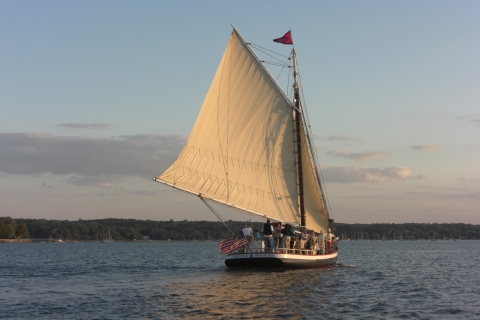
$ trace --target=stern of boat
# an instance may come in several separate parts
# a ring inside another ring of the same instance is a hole
[[[243,253],[233,253],[228,255],[225,261],[225,265],[230,268],[321,268],[332,267],[336,264],[338,253],[310,255],[306,254],[278,253],[274,252],[270,253],[260,252],[262,253]]]

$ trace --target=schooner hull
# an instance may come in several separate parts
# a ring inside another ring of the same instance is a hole
[[[318,268],[331,267],[336,264],[338,254],[336,251],[335,253],[322,255],[308,255],[292,254],[270,253],[247,253],[233,254],[229,255],[225,261],[225,265],[230,268],[289,268],[293,269],[312,268]]]

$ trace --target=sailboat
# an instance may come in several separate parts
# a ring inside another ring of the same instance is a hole
[[[217,71],[191,133],[184,148],[174,163],[162,174],[153,180],[199,197],[222,221],[209,202],[220,204],[235,209],[240,212],[258,216],[298,228],[303,227],[325,235],[334,225],[330,214],[314,146],[304,107],[300,98],[299,77],[295,48],[292,49],[293,67],[293,98],[287,96],[236,28],[234,26]],[[338,252],[334,250],[327,254],[319,254],[319,251],[303,252],[291,250],[262,247],[257,250],[240,249],[228,253],[225,261],[226,267],[259,267],[306,268],[331,266],[336,263]]]
[[[108,229],[107,236],[107,238],[103,240],[103,243],[106,243],[113,242],[112,237],[110,231],[110,229]]]

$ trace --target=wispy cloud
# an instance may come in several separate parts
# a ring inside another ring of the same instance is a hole
[[[461,115],[456,117],[455,119],[463,121],[463,120],[467,120],[472,118],[474,116],[471,114],[467,115]]]
[[[429,145],[415,145],[411,147],[412,150],[419,151],[432,151],[439,148],[441,146],[439,145],[433,145],[427,144]]]
[[[113,178],[111,178],[104,176],[96,177],[98,176],[72,176],[67,179],[67,182],[73,184],[83,186],[93,187],[97,187],[107,189],[111,189],[116,187],[117,185],[117,180]]]
[[[370,160],[380,159],[380,158],[391,155],[390,153],[386,152],[368,152],[368,151],[357,153],[353,153],[342,151],[331,151],[326,154],[332,155],[331,156],[348,158],[350,159],[363,161]]]
[[[326,182],[345,183],[370,183],[377,184],[386,183],[395,180],[416,179],[420,179],[424,178],[424,175],[420,175],[414,176],[412,173],[413,169],[404,167],[379,167],[373,168],[354,166],[348,167],[327,167],[322,169],[323,176]]]
[[[64,127],[78,129],[87,129],[100,130],[104,130],[108,128],[113,126],[112,124],[100,123],[82,124],[84,123],[65,123],[61,124],[58,124],[59,127]]]
[[[145,190],[124,190],[124,192],[129,194],[141,196],[145,196],[158,195],[158,192],[151,189],[147,189]]]
[[[335,136],[331,136],[327,137],[328,142],[329,141],[333,141],[348,142],[362,141],[362,139],[360,138],[350,136],[346,136],[336,135]]]
[[[457,199],[465,199],[476,200],[480,201],[480,192],[472,192],[474,193],[456,194],[451,194],[441,195],[446,198]]]
[[[475,126],[480,127],[480,118],[475,119],[471,120],[469,120],[475,117],[475,115],[471,114],[469,115],[461,115],[455,118],[458,120],[463,121],[467,121],[473,123]]]
[[[74,137],[29,133],[0,133],[0,171],[9,174],[40,174],[49,172],[55,174],[72,174],[80,176],[102,177],[120,175],[136,175],[151,178],[161,173],[171,165],[184,146],[186,138],[182,136],[141,135],[131,136],[123,136],[116,138],[104,138]],[[84,180],[74,180],[68,182],[77,184],[102,186],[102,181]],[[109,188],[110,184],[104,183],[103,187]]]
[[[448,190],[459,191],[463,191],[468,190],[468,188],[464,188],[446,187],[441,187],[431,186],[421,185],[417,187],[420,189],[437,190]]]
[[[459,178],[458,181],[463,184],[465,184],[473,182],[479,181],[479,179],[468,179],[461,177],[463,178]]]
[[[407,192],[403,193],[404,195],[413,196],[419,196],[423,198],[428,197],[436,197],[441,198],[452,199],[465,200],[463,199],[471,200],[475,200],[480,201],[480,192],[455,193],[434,192],[414,191],[410,191],[412,192]]]

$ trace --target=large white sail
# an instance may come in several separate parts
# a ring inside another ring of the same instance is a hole
[[[300,219],[298,204],[298,197],[293,116],[292,105],[248,46],[234,29],[194,127],[183,150],[171,167],[155,180],[197,195],[256,214],[299,225]],[[325,230],[328,224],[316,184],[303,132],[302,139],[304,157],[304,171],[307,226],[315,230]]]

